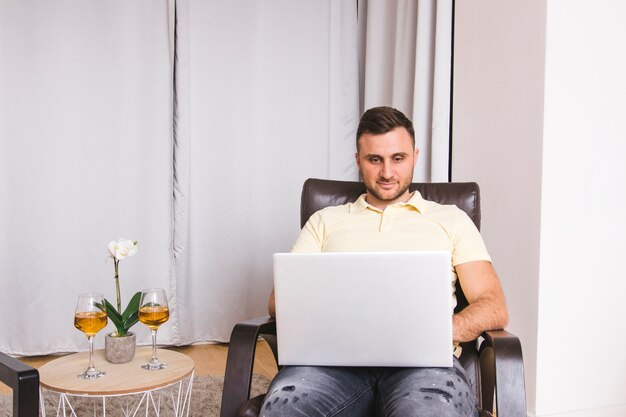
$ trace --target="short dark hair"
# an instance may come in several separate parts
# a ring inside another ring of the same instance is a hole
[[[359,147],[359,139],[364,133],[377,134],[384,134],[389,132],[398,127],[404,127],[408,132],[412,138],[413,146],[415,146],[415,135],[412,122],[400,111],[394,108],[386,106],[372,107],[364,113],[361,118],[356,133],[356,142],[357,150]]]

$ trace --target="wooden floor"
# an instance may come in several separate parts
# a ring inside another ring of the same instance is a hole
[[[194,360],[196,375],[224,375],[228,348],[228,344],[197,344],[197,345],[178,347],[169,347],[167,348],[186,354]],[[267,343],[262,340],[258,342],[253,372],[264,375],[271,379],[277,372],[276,364],[272,353]],[[32,366],[38,368],[49,361],[58,358],[59,354],[49,356],[23,357],[18,359]],[[0,393],[8,394],[12,391],[5,384],[0,383]]]

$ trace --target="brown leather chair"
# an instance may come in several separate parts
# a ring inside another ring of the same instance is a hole
[[[0,381],[13,389],[13,417],[38,417],[39,413],[39,374],[37,370],[12,357],[0,352]]]
[[[476,404],[482,416],[489,416],[496,412],[498,417],[526,417],[526,408],[523,365],[521,346],[517,337],[503,330],[485,332],[482,336],[484,340],[464,343],[460,360],[467,372],[476,395]],[[231,337],[228,354],[220,417],[258,417],[264,395],[249,399],[250,389],[256,343],[259,336],[264,336],[277,357],[275,321],[267,316],[237,324],[234,328]],[[353,182],[310,179],[304,183],[301,200],[301,227],[305,224],[309,217],[318,210],[325,207],[343,204],[354,201],[366,190],[361,182]],[[478,228],[480,228],[480,201],[479,188],[476,183],[415,183],[410,186],[411,191],[418,190],[425,199],[444,204],[454,204],[466,212]],[[457,312],[466,307],[467,302],[457,281]]]

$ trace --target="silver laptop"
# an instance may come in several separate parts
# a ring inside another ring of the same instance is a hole
[[[274,277],[279,365],[355,366],[452,367],[452,317],[451,254],[446,251],[420,251],[415,252],[285,253],[274,253]]]

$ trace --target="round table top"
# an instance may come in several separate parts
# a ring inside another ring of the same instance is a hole
[[[103,349],[94,351],[94,365],[98,370],[105,371],[106,375],[99,378],[88,380],[78,378],[77,375],[87,370],[89,359],[89,352],[84,352],[72,354],[50,361],[39,368],[41,386],[52,391],[74,395],[122,395],[149,391],[170,385],[190,376],[194,369],[194,363],[192,359],[181,353],[164,349],[157,349],[157,356],[160,361],[168,364],[167,368],[154,371],[142,369],[141,366],[151,360],[152,352],[152,347],[136,348],[135,358],[130,362],[125,364],[112,364],[107,361]]]

